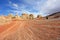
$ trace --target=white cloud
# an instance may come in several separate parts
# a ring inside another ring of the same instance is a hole
[[[30,12],[26,10],[21,10],[21,13],[31,14],[35,15],[33,16],[35,17],[39,14],[35,12]]]
[[[19,5],[10,1],[9,2],[9,6],[15,9],[18,9]]]
[[[14,3],[12,4],[14,7],[18,7],[18,5]]]
[[[24,0],[24,2],[32,6],[34,9],[39,11],[41,6],[42,3],[43,5],[42,1],[43,3],[43,0]]]
[[[30,12],[26,10],[20,10],[22,11],[14,10],[7,10],[8,12],[14,14],[15,16],[17,12],[19,16],[20,15],[23,13],[29,14],[33,14],[35,18],[36,17],[37,17],[38,14],[36,13]]]
[[[36,9],[34,10],[40,11],[38,13],[32,12],[35,13],[37,16],[39,13],[42,14],[44,13],[40,13],[41,7],[45,2],[47,0],[24,0],[24,2],[32,6],[31,10],[32,9]]]
[[[53,13],[56,12],[60,11],[60,0],[44,0],[46,1],[42,0],[23,0],[30,5],[32,5],[34,7],[32,8],[38,10],[41,15],[45,16]],[[37,12],[37,14],[38,14],[38,13]]]
[[[45,16],[53,13],[56,12],[60,11],[60,0],[47,0],[42,7],[40,13],[42,12],[43,13],[42,16],[44,13]]]
[[[24,2],[25,4],[26,2],[26,5],[22,4],[18,5],[20,4],[12,3],[14,2],[9,1],[10,6],[15,9],[17,9],[17,10],[13,12],[18,12],[19,14],[19,10],[21,14],[23,12],[32,13],[36,15],[40,14],[44,16],[45,16],[51,13],[55,12],[60,11],[60,0],[23,0]],[[35,12],[28,12],[31,11],[34,9],[40,12],[37,13]],[[31,8],[27,10],[26,7],[29,6],[27,7],[31,6]],[[27,4],[28,4],[28,5],[27,6]],[[30,9],[31,9],[31,10],[30,11]]]

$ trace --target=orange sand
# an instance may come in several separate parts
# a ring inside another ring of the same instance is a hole
[[[0,40],[60,40],[60,19],[56,19],[58,20],[18,20],[20,21],[16,20],[12,20],[10,23],[9,21],[9,24],[0,25]]]

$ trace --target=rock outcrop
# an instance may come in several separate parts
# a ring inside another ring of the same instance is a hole
[[[57,12],[52,14],[45,17],[48,19],[51,19],[60,18],[60,12]]]
[[[29,19],[34,19],[34,15],[32,14],[30,14],[29,17]]]
[[[21,17],[23,18],[21,19],[29,19],[29,15],[25,13],[23,13]]]

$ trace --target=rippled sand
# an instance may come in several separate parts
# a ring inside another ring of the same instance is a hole
[[[56,19],[58,20],[14,20],[16,21],[13,20],[10,22],[3,25],[0,25],[0,40],[60,40],[60,19]]]

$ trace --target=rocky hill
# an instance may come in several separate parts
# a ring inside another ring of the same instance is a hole
[[[45,17],[48,17],[48,19],[60,18],[60,12],[56,12],[56,13],[51,14]]]

